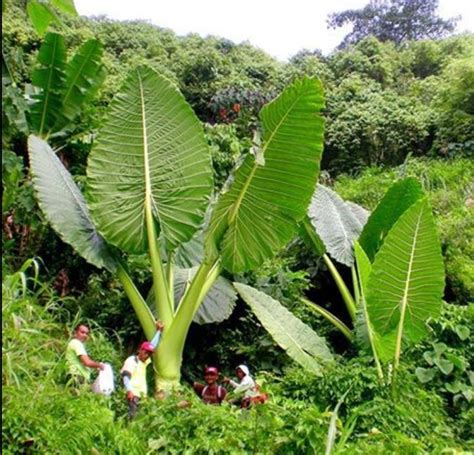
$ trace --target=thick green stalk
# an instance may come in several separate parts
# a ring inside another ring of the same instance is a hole
[[[172,303],[170,300],[170,295],[169,288],[159,250],[156,231],[153,218],[151,214],[151,207],[148,211],[146,208],[146,215],[147,233],[153,280],[154,290],[155,304],[158,316],[166,326],[172,322],[173,314]]]
[[[327,254],[323,254],[323,258],[333,278],[344,301],[346,305],[348,311],[351,317],[352,321],[355,321],[356,311],[356,306],[353,298],[339,273],[331,260]]]
[[[338,318],[328,311],[317,304],[309,300],[304,298],[300,298],[300,301],[309,307],[313,311],[321,315],[329,322],[339,330],[349,341],[353,342],[353,335],[350,329]]]
[[[364,316],[367,326],[367,331],[373,354],[379,379],[383,382],[384,378],[383,371],[381,365],[377,352],[375,344],[373,329],[370,321],[364,295],[362,298],[362,304],[363,308]]]
[[[175,311],[174,304],[174,252],[170,252],[168,256],[168,260],[166,266],[166,270],[167,282],[168,286],[169,300],[173,306],[172,311],[173,309],[173,315]]]
[[[307,215],[302,221],[301,225],[307,237],[311,242],[315,253],[322,256],[336,284],[350,314],[352,321],[355,321],[356,306],[353,298],[339,273],[327,254],[326,255],[324,245],[315,232],[313,227]]]
[[[356,307],[360,307],[360,299],[359,284],[357,275],[356,270],[354,265],[352,265],[351,270],[354,294],[355,299]]]
[[[139,292],[122,264],[119,261],[117,268],[117,274],[132,305],[146,337],[150,340],[156,332],[155,319],[149,307]]]
[[[163,337],[156,354],[156,380],[157,388],[161,390],[167,391],[171,388],[176,387],[179,383],[182,358],[186,337],[194,316],[205,296],[219,275],[221,270],[219,260],[212,263],[204,263],[200,266],[180,304],[170,327],[164,332]]]

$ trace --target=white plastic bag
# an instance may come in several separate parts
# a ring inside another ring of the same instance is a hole
[[[110,364],[106,363],[104,369],[99,371],[99,373],[92,385],[92,391],[96,393],[101,394],[108,396],[113,392],[115,388],[114,383],[114,377],[112,368]]]

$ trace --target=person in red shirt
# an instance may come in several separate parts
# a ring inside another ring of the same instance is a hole
[[[204,377],[206,384],[203,384],[196,382],[193,383],[193,387],[197,394],[201,397],[203,402],[207,404],[211,404],[220,405],[224,399],[227,394],[227,390],[216,382],[219,376],[219,372],[217,368],[212,366],[205,368]]]

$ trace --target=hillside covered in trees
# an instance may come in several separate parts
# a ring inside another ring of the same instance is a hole
[[[59,9],[56,22],[39,30],[27,2],[4,2],[2,44],[2,317],[3,452],[8,453],[445,453],[462,454],[472,450],[474,243],[474,35],[452,35],[453,21],[438,22],[433,34],[391,35],[383,21],[374,26],[373,1],[364,10],[331,16],[333,28],[351,20],[357,27],[328,57],[315,50],[302,50],[284,64],[247,43],[237,44],[220,37],[182,36],[146,22],[77,17]],[[72,390],[65,383],[64,351],[77,323],[88,322],[92,336],[88,345],[92,358],[107,360],[113,367],[117,389],[110,398]],[[229,404],[205,406],[191,388],[206,366],[216,365],[226,377],[240,364],[247,364],[270,399],[245,411]],[[126,357],[134,353],[144,338],[152,339],[155,317],[165,322],[163,337],[148,372],[149,399],[140,404],[137,417],[129,424],[120,369]],[[389,19],[405,1],[391,1],[383,12]]]

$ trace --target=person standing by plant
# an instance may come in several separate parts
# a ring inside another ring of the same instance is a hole
[[[156,323],[156,332],[151,341],[145,341],[141,344],[137,354],[130,356],[126,359],[122,368],[120,371],[123,379],[123,383],[126,390],[126,398],[128,402],[128,418],[132,419],[135,415],[141,398],[145,397],[147,393],[146,368],[151,361],[150,357],[159,343],[164,326],[162,322],[158,320]]]
[[[227,390],[222,386],[217,383],[219,372],[217,368],[212,366],[210,367],[206,367],[204,373],[205,385],[197,382],[193,382],[193,387],[197,394],[201,397],[203,402],[207,404],[216,404],[220,405],[224,399],[227,394]]]
[[[68,374],[72,383],[77,386],[84,384],[89,383],[92,369],[102,370],[106,367],[103,363],[92,360],[87,353],[84,345],[88,338],[90,333],[90,330],[88,326],[84,324],[78,324],[74,330],[73,337],[69,342],[66,349],[66,360],[68,367]]]
[[[258,388],[254,380],[250,375],[249,368],[245,365],[239,365],[236,369],[236,375],[240,382],[237,382],[227,377],[224,378],[224,383],[228,383],[234,388],[230,402],[234,404],[240,404],[242,408],[246,408],[250,406],[251,400],[259,395]]]

